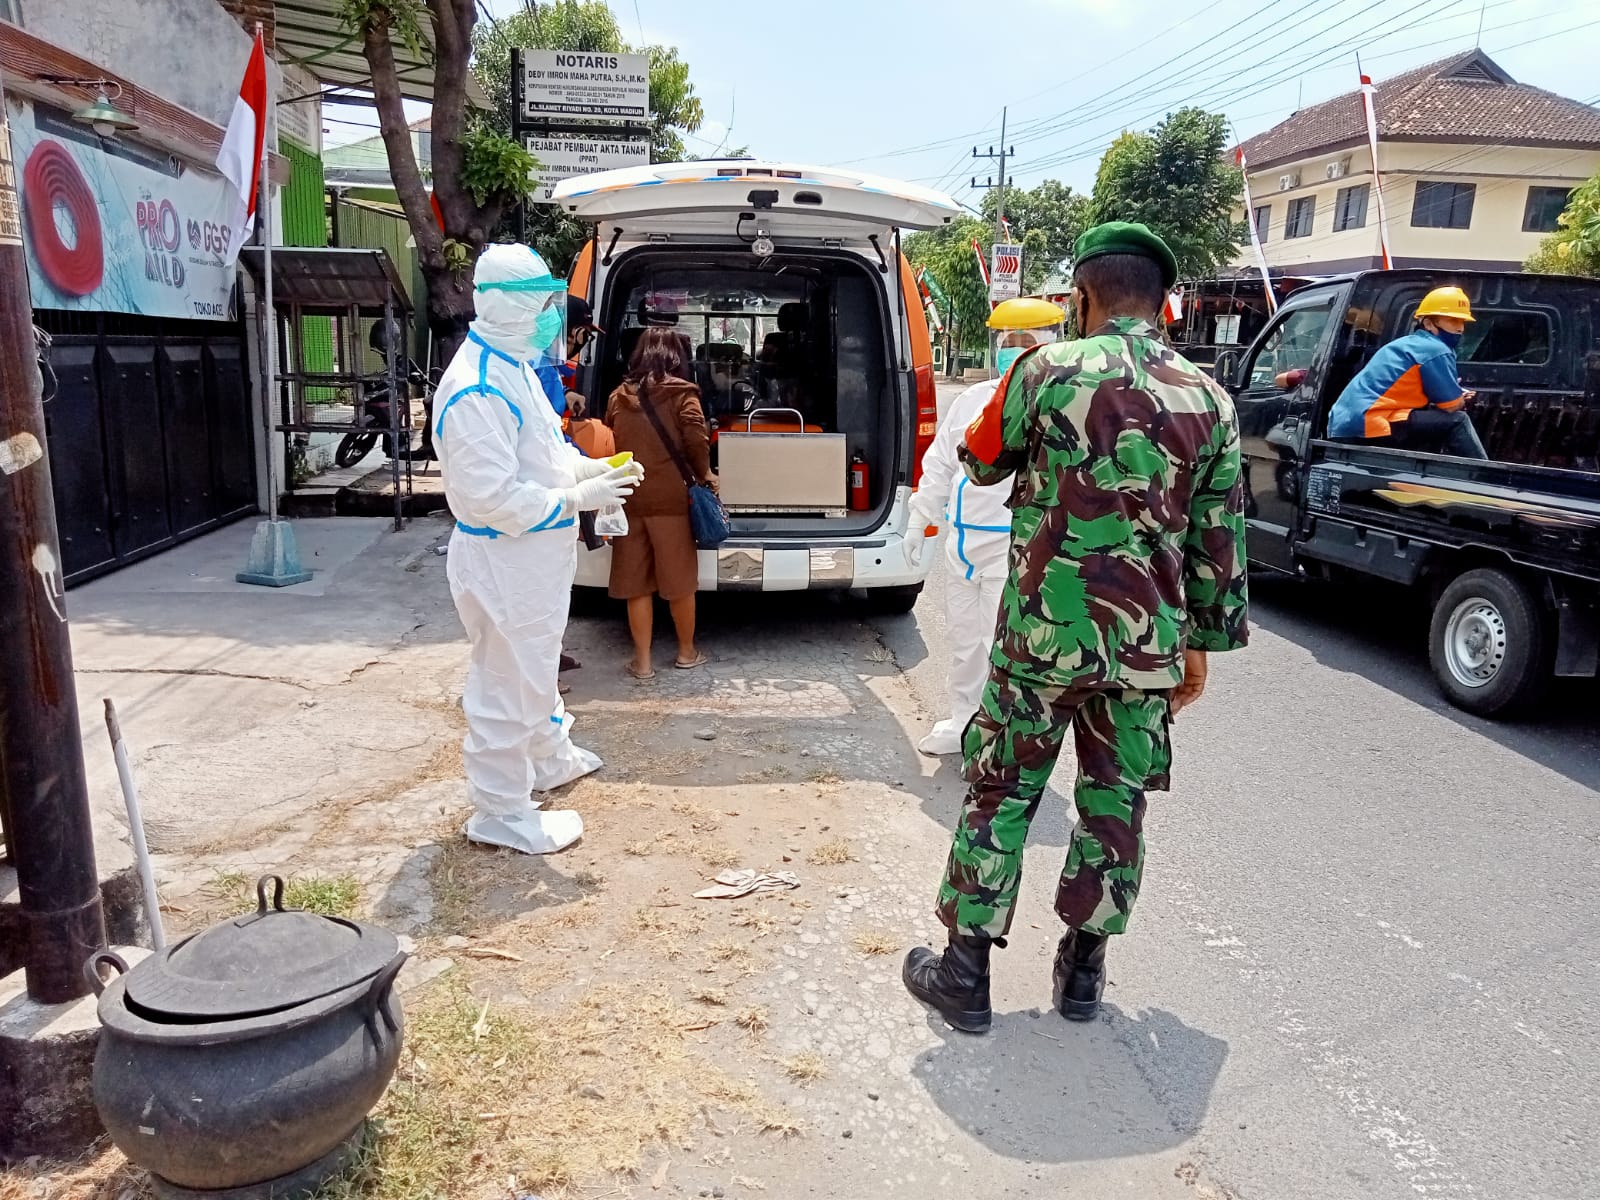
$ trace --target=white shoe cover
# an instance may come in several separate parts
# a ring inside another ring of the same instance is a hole
[[[930,756],[941,756],[961,753],[963,728],[956,726],[952,720],[947,719],[937,722],[929,733],[919,741],[917,749],[923,754]]]
[[[597,771],[603,764],[601,759],[591,752],[566,742],[559,751],[533,763],[534,793],[551,791]]]
[[[474,812],[465,825],[463,831],[469,841],[508,848],[529,854],[549,854],[564,850],[582,837],[583,823],[579,814],[569,809],[530,813],[526,816],[500,816]]]

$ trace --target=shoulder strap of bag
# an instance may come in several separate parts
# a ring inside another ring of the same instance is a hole
[[[672,458],[687,486],[692,487],[698,482],[684,455],[673,439],[669,435],[647,394],[645,384],[641,382],[639,395],[641,406],[663,444]]]

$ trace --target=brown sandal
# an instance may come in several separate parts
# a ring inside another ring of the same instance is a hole
[[[676,669],[685,670],[691,670],[707,664],[709,660],[703,652],[699,652],[695,659],[689,662],[675,661],[674,665]]]
[[[656,673],[653,669],[646,673],[641,673],[635,670],[631,663],[626,663],[624,667],[625,672],[634,679],[642,681],[650,680],[656,678]]]

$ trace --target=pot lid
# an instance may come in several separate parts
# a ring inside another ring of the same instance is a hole
[[[269,875],[258,882],[258,911],[213,926],[147,958],[126,977],[126,1000],[152,1019],[184,1023],[244,1017],[286,1010],[349,987],[376,974],[394,959],[399,949],[397,937],[380,927],[283,907],[284,881]],[[266,894],[269,882],[275,890],[270,908]]]

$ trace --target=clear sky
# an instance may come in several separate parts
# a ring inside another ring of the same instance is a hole
[[[1190,103],[1226,113],[1244,138],[1357,83],[1356,54],[1376,79],[1474,46],[1481,20],[1483,48],[1516,79],[1586,102],[1600,103],[1600,3],[1593,0],[1089,0],[723,0],[610,0],[625,37],[678,46],[705,106],[706,124],[688,144],[696,154],[746,144],[758,156],[856,167],[945,188],[970,205],[979,201],[970,179],[995,173],[991,163],[971,161],[973,142],[998,148],[1001,108],[1009,105],[1008,142],[1015,146],[1014,178],[1025,186],[1050,177],[1087,190],[1104,147],[1124,128],[1147,128],[1171,110]],[[330,124],[330,142],[346,141],[371,131]],[[522,0],[485,0],[490,13],[514,12]]]

